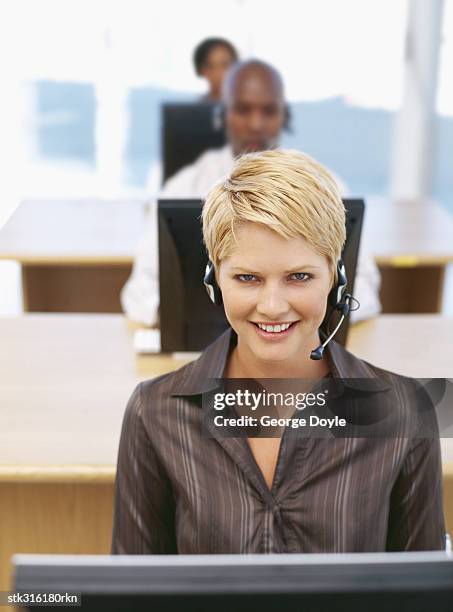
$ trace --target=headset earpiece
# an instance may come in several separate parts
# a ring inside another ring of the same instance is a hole
[[[342,310],[343,304],[343,299],[345,292],[347,284],[347,279],[345,267],[343,262],[340,258],[337,263],[337,281],[335,285],[332,289],[329,295],[329,302],[332,307],[338,310]]]
[[[329,294],[328,299],[330,305],[341,313],[340,318],[335,328],[324,341],[310,353],[310,358],[314,360],[319,360],[323,358],[324,350],[327,345],[333,338],[338,331],[344,320],[350,311],[351,300],[357,301],[350,294],[346,293],[347,280],[345,267],[343,262],[340,258],[337,263],[337,282]]]
[[[211,300],[214,304],[219,306],[223,304],[222,294],[220,288],[217,283],[215,275],[215,269],[213,263],[210,261],[207,262],[204,278],[204,284],[206,288],[208,294]]]

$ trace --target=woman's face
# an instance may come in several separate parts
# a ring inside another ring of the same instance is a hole
[[[229,49],[223,45],[217,45],[210,50],[205,61],[200,71],[201,75],[207,79],[210,85],[211,93],[218,95],[220,95],[222,85],[225,74],[233,63],[234,59]]]
[[[237,244],[232,254],[221,262],[217,276],[218,283],[221,289],[226,315],[232,327],[238,335],[238,348],[246,358],[266,362],[291,362],[308,356],[319,343],[318,330],[324,318],[329,291],[331,287],[331,275],[326,258],[318,253],[301,237],[286,239],[262,224],[248,222],[236,231]]]

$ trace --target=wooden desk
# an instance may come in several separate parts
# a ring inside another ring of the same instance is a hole
[[[162,355],[137,358],[133,353],[131,331],[123,317],[116,315],[28,315],[20,318],[0,320],[1,351],[0,356],[0,493],[0,590],[6,588],[8,581],[8,560],[13,552],[81,553],[107,553],[110,545],[114,475],[121,422],[127,400],[138,381],[178,368],[185,362]],[[349,348],[358,355],[374,363],[408,375],[428,377],[453,376],[453,319],[434,316],[387,316],[351,327]],[[453,533],[453,440],[443,440],[445,507],[449,528]]]
[[[445,271],[446,266],[453,261],[453,217],[444,209],[431,203],[401,202],[388,203],[384,201],[370,198],[367,202],[363,232],[363,241],[369,251],[375,258],[381,273],[381,288],[380,297],[384,313],[437,313],[441,311]]]
[[[31,312],[121,312],[119,294],[130,273],[133,259],[143,226],[144,203],[136,201],[68,200],[55,201],[24,201],[0,233],[0,259],[14,259],[21,263],[22,269],[25,310]],[[409,203],[390,204],[376,200],[368,200],[366,210],[363,241],[378,263],[382,276],[381,300],[384,312],[440,312],[445,266],[453,260],[453,218],[443,209],[434,205],[420,205]]]
[[[99,200],[69,200],[55,201],[33,200],[22,202],[0,233],[0,259],[14,259],[21,263],[24,306],[24,310],[30,312],[122,312],[119,297],[120,291],[130,274],[134,255],[143,227],[144,203],[137,201]]]
[[[114,475],[121,422],[126,403],[135,385],[141,380],[161,374],[183,365],[184,361],[176,361],[168,356],[136,359],[132,347],[132,337],[125,319],[119,315],[28,315],[17,319],[0,319],[0,500],[0,590],[5,589],[9,579],[9,559],[14,552],[49,552],[100,553],[109,551],[111,532]]]
[[[419,378],[453,378],[453,317],[447,317],[426,314],[424,315],[382,315],[374,319],[358,323],[350,328],[347,348],[355,355],[375,365],[401,374]]]

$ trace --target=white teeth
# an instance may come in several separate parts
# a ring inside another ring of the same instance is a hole
[[[272,325],[267,325],[258,323],[257,325],[262,329],[265,331],[275,333],[279,333],[279,332],[287,330],[290,326],[290,324]]]

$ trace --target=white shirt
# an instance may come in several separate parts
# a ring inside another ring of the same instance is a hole
[[[137,250],[131,275],[121,292],[121,303],[124,311],[129,319],[147,325],[156,325],[158,318],[159,295],[158,260],[157,208],[157,200],[150,202],[143,234]],[[160,198],[204,198],[214,184],[229,174],[234,162],[231,146],[227,145],[220,149],[206,151],[192,164],[183,168],[167,181],[161,190]],[[379,299],[380,275],[375,263],[361,246],[359,253],[354,290],[354,295],[360,303],[360,309],[351,313],[351,323],[377,315],[381,309]],[[335,177],[344,196],[347,189],[340,179]]]

